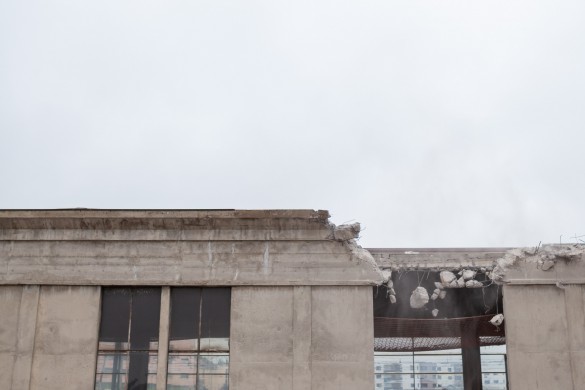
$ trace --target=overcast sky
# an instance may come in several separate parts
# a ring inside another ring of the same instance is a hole
[[[361,245],[368,247],[531,246],[542,242],[575,241],[571,236],[585,235],[585,8],[584,0],[454,1],[326,1],[320,0],[208,1],[32,1],[0,0],[0,208],[300,208],[329,209],[334,223],[360,221],[363,227]]]

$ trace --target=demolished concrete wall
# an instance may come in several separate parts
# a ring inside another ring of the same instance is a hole
[[[336,226],[329,222],[327,211],[299,210],[276,210],[248,211],[244,210],[192,211],[57,210],[53,211],[0,211],[0,284],[122,285],[374,285],[381,282],[382,277],[370,254],[358,245],[359,224]]]

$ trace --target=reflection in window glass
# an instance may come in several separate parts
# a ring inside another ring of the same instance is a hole
[[[403,389],[441,389],[464,390],[463,371],[463,365],[461,349],[401,352],[375,352],[374,366],[375,376],[375,390]],[[505,355],[505,345],[480,347],[483,390],[507,390]],[[417,343],[416,337],[410,345],[424,344],[424,342]],[[435,344],[427,340],[426,344],[431,345]]]
[[[102,295],[102,308],[101,313],[95,390],[148,390],[156,388],[157,359],[161,288],[104,288]]]
[[[228,390],[230,312],[231,292],[230,288],[201,288],[180,287],[171,289],[171,320],[170,327],[167,390]]]

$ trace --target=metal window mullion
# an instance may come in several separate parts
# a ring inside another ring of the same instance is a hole
[[[159,323],[158,359],[157,366],[157,375],[156,390],[165,390],[167,385],[168,354],[169,344],[170,309],[170,287],[166,286],[161,288],[161,305]]]

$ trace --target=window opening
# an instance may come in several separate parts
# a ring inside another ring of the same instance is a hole
[[[171,289],[171,305],[167,383],[167,390],[227,390],[229,386],[229,342],[230,320],[231,288],[211,288],[177,287]]]
[[[374,304],[374,342],[375,390],[404,389],[507,390],[506,365],[505,327],[491,325],[490,320],[495,314],[502,313],[501,289],[495,285],[480,271],[468,272],[475,283],[446,287],[442,283],[439,272],[421,271],[403,271],[392,274],[386,284],[373,288]],[[424,288],[431,297],[421,305],[412,305],[413,291]],[[461,281],[467,276],[463,269],[459,274]]]
[[[104,288],[102,294],[101,313],[95,387],[96,390],[154,390],[156,386],[157,363],[161,288],[152,288]]]

